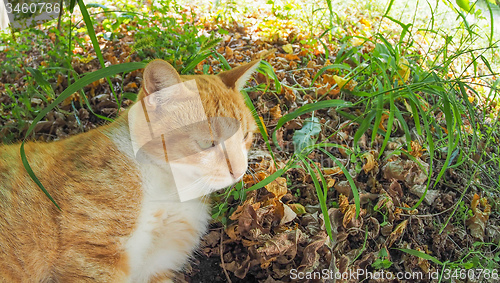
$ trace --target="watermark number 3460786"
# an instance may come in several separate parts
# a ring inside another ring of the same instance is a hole
[[[37,2],[38,3],[20,3],[14,4],[10,3],[6,3],[5,6],[7,13],[12,14],[23,14],[46,13],[50,14],[55,13],[60,13],[60,3]]]

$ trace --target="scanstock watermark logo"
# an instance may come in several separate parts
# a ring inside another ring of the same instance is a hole
[[[45,0],[41,1],[31,0],[0,0],[0,30],[9,26],[20,29],[31,27],[44,22],[58,17],[59,14],[63,8],[60,1],[56,0]]]
[[[205,176],[207,167],[215,166],[221,171],[232,172],[232,168],[238,167],[237,159],[231,152],[244,138],[239,121],[233,118],[225,117],[209,117],[205,110],[195,81],[191,80],[164,88],[141,99],[130,108],[128,114],[128,122],[134,157],[139,163],[144,165],[152,164],[166,168],[170,173],[175,184],[179,201],[183,202],[204,196],[211,192],[210,190],[201,190],[198,181]],[[218,184],[224,187],[238,181],[229,177],[226,184]],[[211,165],[215,156],[219,162]]]

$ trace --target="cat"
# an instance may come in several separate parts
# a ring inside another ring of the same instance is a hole
[[[259,59],[216,75],[179,75],[171,65],[162,60],[154,60],[146,66],[137,102],[112,123],[66,139],[50,143],[30,142],[24,146],[27,158],[41,182],[60,207],[53,205],[28,175],[21,161],[18,144],[0,146],[0,265],[0,282],[172,282],[175,271],[181,270],[198,244],[208,225],[210,204],[205,195],[233,184],[243,177],[248,165],[247,156],[257,127],[240,91],[260,63]],[[171,100],[166,91],[174,86],[182,86],[194,80],[203,109],[189,109],[189,99]],[[202,192],[184,201],[179,200],[181,193],[169,165],[179,163],[185,177],[192,178]],[[155,131],[163,127],[170,129],[146,143],[137,151],[133,143],[149,127],[139,124],[145,114]],[[167,139],[174,139],[165,155],[154,145]],[[182,110],[165,115],[164,107]],[[196,120],[197,115],[207,117],[205,121]],[[135,107],[149,112],[133,111]]]

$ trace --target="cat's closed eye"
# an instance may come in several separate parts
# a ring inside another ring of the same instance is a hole
[[[215,142],[211,140],[196,140],[197,143],[200,148],[200,149],[204,150],[215,146]]]

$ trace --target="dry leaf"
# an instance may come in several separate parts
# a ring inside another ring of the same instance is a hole
[[[297,55],[293,54],[287,54],[286,53],[285,58],[290,61],[295,60],[300,60],[300,59]]]
[[[277,104],[277,105],[269,110],[270,112],[270,116],[271,114],[272,119],[276,120],[281,118],[282,116],[281,111],[280,104]]]
[[[310,270],[314,269],[319,265],[319,261],[320,255],[317,253],[318,249],[324,246],[328,240],[328,236],[326,235],[322,235],[323,237],[311,243],[307,246],[306,247],[303,252],[303,256],[300,266],[299,264],[299,269],[306,270]]]
[[[234,261],[227,263],[226,262],[225,268],[235,274],[235,276],[241,279],[245,278],[246,274],[247,274],[250,268],[250,264],[251,260],[249,254],[248,256],[247,254],[245,259],[241,261]]]
[[[389,117],[389,115],[385,113],[384,112],[381,116],[381,118],[380,122],[378,126],[378,128],[384,130],[382,131],[386,131],[385,126],[384,128],[384,123]]]
[[[332,188],[335,184],[336,180],[335,182],[335,179],[329,178],[326,179],[327,183],[327,187],[329,188]]]
[[[403,181],[408,174],[409,173],[407,169],[405,167],[405,163],[403,160],[399,159],[394,161],[388,162],[384,167],[383,165],[382,169],[384,176],[384,178],[388,180],[395,179],[401,181]]]
[[[466,222],[467,226],[470,230],[472,236],[483,241],[486,224],[489,218],[491,211],[491,205],[489,205],[487,200],[485,197],[481,198],[475,193],[471,202],[471,209],[473,213],[473,216],[469,218]],[[485,210],[481,211],[481,206]]]
[[[401,237],[401,235],[405,232],[408,222],[408,220],[404,220],[400,224],[399,223],[393,231],[389,236],[387,240],[387,247],[391,247],[396,240]]]
[[[424,273],[428,273],[430,268],[430,264],[427,260],[420,257],[417,257],[418,264],[420,268],[421,268]],[[416,250],[421,252],[426,253],[425,251],[417,247]]]
[[[284,211],[284,213],[283,217],[280,222],[280,225],[282,225],[292,221],[293,220],[297,217],[297,213],[289,206],[285,204],[283,205]]]
[[[355,218],[356,214],[356,208],[354,204],[351,204],[347,209],[347,211],[345,212],[343,220],[343,224],[344,228],[347,228],[348,224]]]
[[[278,177],[278,178],[265,186],[265,187],[269,192],[273,193],[275,197],[279,199],[283,196],[288,192],[287,188],[286,179],[282,177]]]
[[[377,164],[377,163],[374,159],[374,157],[372,153],[371,152],[367,152],[363,154],[362,157],[366,159],[366,163],[363,165],[362,169],[363,169],[365,173],[367,173],[373,169]]]
[[[305,207],[301,204],[299,203],[292,203],[294,204],[290,204],[286,205],[289,206],[297,215],[301,215],[306,213]]]
[[[345,214],[349,206],[349,204],[348,197],[342,194],[340,194],[339,197],[339,208],[342,213]]]
[[[72,101],[78,101],[80,97],[79,93],[76,92],[74,93],[70,96],[65,99],[61,104],[62,107],[66,106],[71,105]]]
[[[230,59],[233,58],[233,50],[228,46],[225,47],[226,58]]]
[[[423,147],[416,141],[411,141],[411,148],[410,155],[411,155],[418,158],[422,156],[424,151],[425,151],[425,148],[421,148]]]
[[[342,174],[343,172],[340,167],[336,166],[337,167],[329,168],[323,168],[323,171],[324,175]]]

